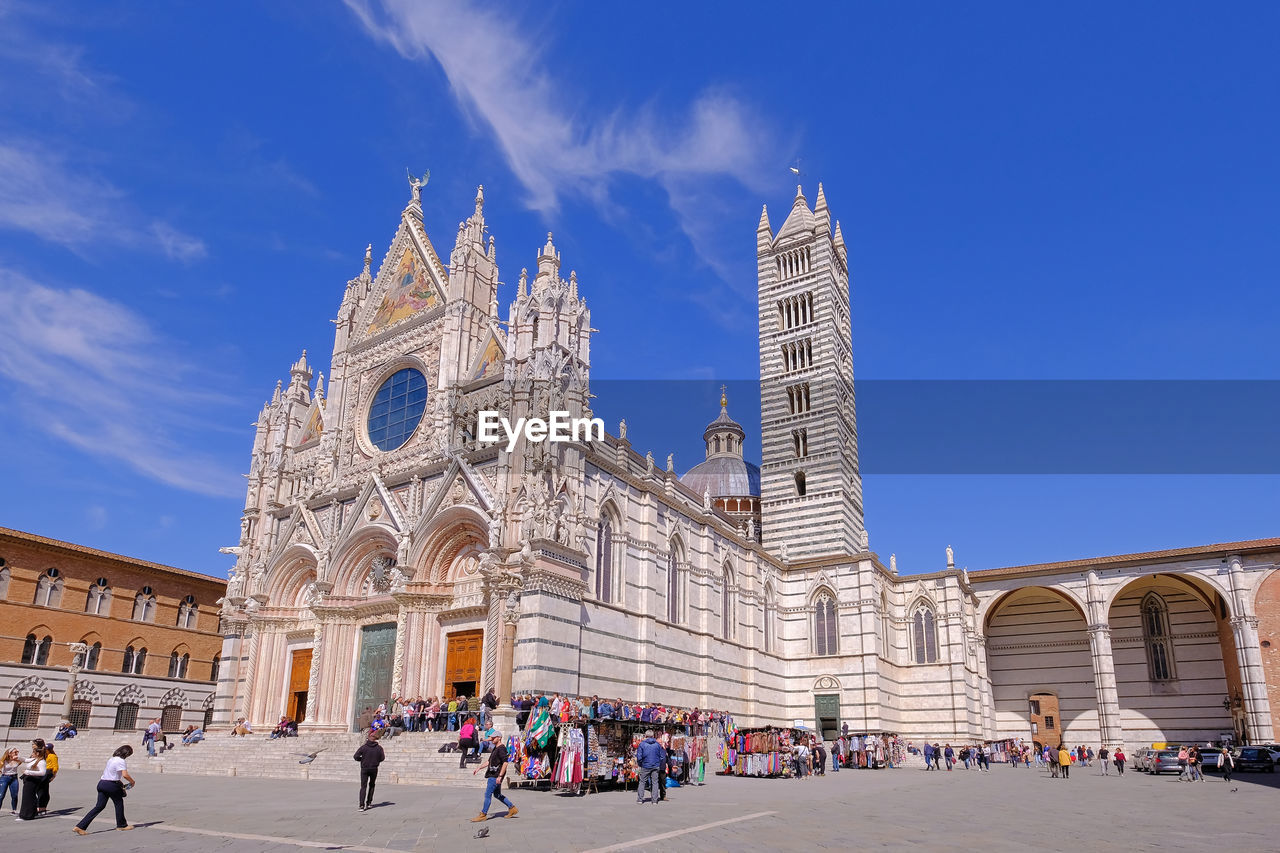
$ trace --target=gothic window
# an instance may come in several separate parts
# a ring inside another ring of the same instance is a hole
[[[1162,597],[1153,592],[1147,594],[1142,601],[1142,612],[1143,632],[1149,668],[1150,679],[1154,681],[1172,681],[1175,677],[1173,647],[1169,626],[1168,608]]]
[[[794,476],[796,491],[797,496],[806,496],[806,476],[804,472],[796,472]]]
[[[837,612],[835,602],[829,592],[825,590],[816,599],[814,611],[814,653],[821,656],[838,654],[838,627]]]
[[[95,642],[89,648],[83,669],[90,671],[95,671],[98,669],[102,646],[101,642]]]
[[[787,389],[788,397],[789,414],[802,414],[810,411],[810,392],[808,383],[802,383],[791,386]]]
[[[732,588],[733,576],[731,566],[727,562],[723,568],[722,581],[722,636],[726,639],[732,639],[734,634],[735,617],[734,606],[734,596]]]
[[[128,674],[143,674],[145,666],[147,651],[145,647],[135,650],[134,645],[129,645],[125,650],[121,672]]]
[[[667,569],[667,619],[673,623],[679,623],[681,612],[681,588],[679,566],[679,550],[677,541],[673,540],[670,545]]]
[[[210,681],[217,682],[219,677],[219,672],[221,660],[220,654],[215,654],[211,664],[211,668]]]
[[[38,641],[35,634],[28,634],[25,639],[21,659],[21,664],[34,664],[38,648]]]
[[[34,663],[37,665],[44,666],[48,665],[49,654],[53,643],[51,636],[46,635],[39,643],[36,649]]]
[[[935,613],[931,608],[923,606],[915,611],[912,622],[913,646],[913,659],[917,664],[936,663],[938,659],[938,650]]]
[[[796,458],[803,458],[808,456],[807,429],[798,429],[792,431],[794,453]]]
[[[598,600],[608,602],[613,600],[613,544],[612,523],[607,515],[602,515],[600,520],[597,539],[596,556],[596,596]]]
[[[770,653],[774,652],[776,609],[774,591],[771,584],[766,584],[765,588],[764,631],[764,650]]]
[[[125,702],[118,705],[116,711],[116,716],[113,728],[118,731],[126,731],[136,729],[139,708],[138,704],[130,702]]]
[[[94,615],[109,615],[111,595],[110,587],[106,578],[99,578],[89,589],[86,604],[85,612]]]
[[[539,326],[540,320],[538,312],[532,312],[529,317],[529,322],[531,330],[531,348],[537,348],[539,340]]]
[[[149,622],[154,621],[156,608],[156,599],[151,587],[145,585],[135,597],[135,602],[132,617],[134,621]]]
[[[186,678],[190,655],[185,653],[180,656],[177,650],[171,653],[169,664],[168,678]]]
[[[64,583],[57,568],[50,568],[39,578],[34,603],[39,606],[54,607],[59,606]]]
[[[0,600],[7,600],[7,592],[11,573],[3,558],[0,558]]]
[[[179,606],[177,626],[183,628],[192,629],[196,627],[196,618],[197,610],[194,597],[193,595],[187,595]]]
[[[68,719],[72,726],[79,731],[83,731],[88,729],[90,716],[92,708],[92,703],[88,700],[73,700]]]
[[[14,728],[36,728],[39,724],[40,709],[41,703],[40,699],[33,697],[21,697],[14,700],[9,727]]]

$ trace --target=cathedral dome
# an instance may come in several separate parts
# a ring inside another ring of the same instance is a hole
[[[758,466],[744,460],[742,448],[745,431],[727,412],[727,399],[722,390],[720,414],[705,428],[706,459],[691,469],[680,478],[681,482],[699,494],[707,493],[714,498],[760,496],[760,471]]]

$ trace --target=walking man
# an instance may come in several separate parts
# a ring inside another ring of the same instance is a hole
[[[495,798],[508,807],[507,818],[515,818],[518,812],[517,807],[501,793],[501,786],[508,768],[508,754],[501,733],[495,731],[489,736],[493,745],[486,768],[486,789],[483,802],[482,811],[470,822],[484,822],[493,799]],[[478,767],[473,772],[473,776],[479,771]]]
[[[636,757],[640,772],[637,794],[637,802],[642,804],[645,800],[645,789],[647,785],[651,800],[655,805],[659,800],[658,775],[664,756],[664,751],[655,739],[653,729],[645,732],[645,738],[639,746],[636,753]]]
[[[1105,747],[1101,747],[1098,753],[1098,757],[1102,770],[1102,775],[1109,775],[1109,755],[1108,751]]]
[[[1220,766],[1224,781],[1230,782],[1234,766],[1234,761],[1229,749],[1224,746],[1221,751]]]
[[[361,770],[358,809],[366,812],[372,805],[379,765],[385,760],[385,753],[377,739],[377,730],[370,728],[366,742],[359,747],[354,755],[354,759],[360,763]]]

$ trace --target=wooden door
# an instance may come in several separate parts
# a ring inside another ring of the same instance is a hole
[[[305,719],[309,679],[313,649],[301,649],[292,652],[287,708],[286,715],[296,722],[301,723]]]
[[[483,629],[456,633],[448,635],[444,687],[445,696],[450,697],[461,694],[473,697],[479,684],[482,660]]]

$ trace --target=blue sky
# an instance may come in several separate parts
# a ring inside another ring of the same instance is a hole
[[[333,313],[369,242],[381,258],[407,197],[405,167],[433,173],[423,199],[429,233],[446,249],[480,182],[504,280],[512,283],[551,229],[594,312],[593,378],[742,381],[756,375],[754,228],[763,202],[779,226],[795,190],[788,166],[799,160],[808,194],[820,178],[850,248],[856,376],[875,379],[1280,379],[1274,347],[1280,306],[1280,121],[1275,4],[1045,4],[845,3],[788,9],[772,4],[445,4],[380,1],[59,6],[0,0],[0,478],[0,524],[219,575],[230,565],[216,550],[236,538],[255,414],[303,347],[327,362]],[[873,548],[908,572],[940,568],[947,543],[973,568],[1275,535],[1280,477],[1172,473],[1161,476],[868,474],[864,490]],[[700,429],[715,413],[714,395],[702,411],[665,411],[652,399],[631,438],[684,470],[701,458]]]

